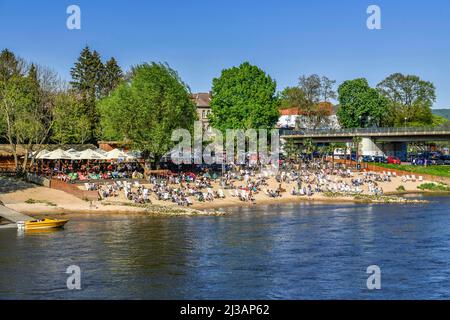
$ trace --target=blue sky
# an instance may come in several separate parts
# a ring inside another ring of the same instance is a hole
[[[296,85],[299,75],[316,73],[340,81],[365,76],[373,86],[390,74],[396,72],[415,74],[435,84],[438,98],[434,108],[450,107],[450,87],[448,79],[450,72],[450,2],[446,0],[413,1],[401,0],[380,1],[346,0],[287,1],[283,0],[178,0],[130,1],[109,0],[52,0],[40,1],[0,0],[0,48],[7,47],[25,59],[52,67],[67,79],[71,78],[69,72],[80,51],[86,44],[100,52],[103,58],[116,57],[123,68],[146,61],[166,61],[177,71],[193,92],[209,91],[212,79],[220,75],[221,69],[240,64],[246,60],[261,67],[277,81],[279,91],[289,85]],[[67,30],[66,25],[66,9],[71,3],[81,7],[81,30]],[[372,4],[380,5],[382,30],[370,30],[366,28],[367,7]]]

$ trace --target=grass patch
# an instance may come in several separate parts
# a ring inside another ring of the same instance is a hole
[[[49,201],[43,200],[37,200],[30,198],[26,200],[25,203],[30,204],[39,204],[37,203],[45,204],[49,206],[56,206],[58,205]]]
[[[395,169],[414,173],[421,174],[426,174],[439,176],[444,177],[449,177],[450,179],[450,166],[446,165],[436,166],[428,166],[426,167],[422,166],[404,165],[386,164],[376,163],[375,166],[383,167],[389,169]]]
[[[448,185],[441,183],[426,183],[419,185],[417,188],[421,190],[433,191],[446,192],[450,192],[450,188]]]
[[[397,191],[401,192],[406,191],[405,187],[402,185],[400,185],[400,186],[396,188],[396,192]]]
[[[410,203],[427,202],[422,200],[411,200],[396,196],[382,195],[357,194],[351,193],[328,192],[323,193],[326,197],[335,198],[339,197],[344,198],[350,198],[359,201],[369,203]]]

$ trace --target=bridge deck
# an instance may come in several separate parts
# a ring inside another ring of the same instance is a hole
[[[334,130],[280,130],[280,136],[285,139],[301,139],[310,138],[316,141],[323,142],[335,141],[346,142],[350,141],[355,137],[363,137],[375,139],[378,141],[393,142],[426,141],[430,140],[443,141],[450,141],[450,128],[446,127],[440,128],[361,128]]]
[[[411,127],[413,128],[355,128],[351,129],[329,130],[281,130],[281,136],[285,138],[321,138],[340,137],[344,138],[357,136],[364,137],[411,137],[418,136],[441,137],[450,137],[450,127],[426,128],[428,127],[418,128]]]

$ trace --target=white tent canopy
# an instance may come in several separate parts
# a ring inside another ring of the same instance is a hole
[[[58,159],[73,159],[73,156],[69,153],[68,153],[61,149],[56,149],[56,150],[43,154],[44,155],[38,154],[37,159],[60,160]]]
[[[42,157],[47,154],[49,153],[49,151],[45,149],[43,150],[42,150],[38,152],[35,152],[31,155],[37,159],[43,159]]]
[[[107,153],[108,152],[102,149],[98,148],[95,150],[93,151],[97,151],[96,152],[103,155],[104,156],[106,156]]]
[[[82,151],[77,155],[75,159],[80,160],[96,160],[105,159],[105,157],[101,154],[95,151],[90,149],[85,149],[87,150]]]
[[[115,160],[120,159],[127,160],[131,161],[137,159],[134,155],[126,153],[118,149],[115,149],[108,152],[100,150],[96,150],[88,149],[81,151],[77,151],[74,149],[70,149],[66,151],[61,149],[57,149],[53,151],[43,150],[35,154],[35,159],[57,160],[61,159],[74,160]]]
[[[105,157],[107,159],[114,159],[125,158],[129,159],[130,158],[135,158],[131,156],[124,152],[119,150],[120,149],[114,149],[108,152],[107,153]]]

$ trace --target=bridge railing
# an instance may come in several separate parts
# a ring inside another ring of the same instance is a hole
[[[309,129],[301,130],[295,130],[281,129],[279,134],[283,136],[296,135],[319,135],[323,136],[346,135],[377,134],[394,134],[417,133],[441,133],[450,132],[450,125],[445,125],[437,127],[400,127],[368,128],[359,128],[337,129],[317,129],[313,130]]]

